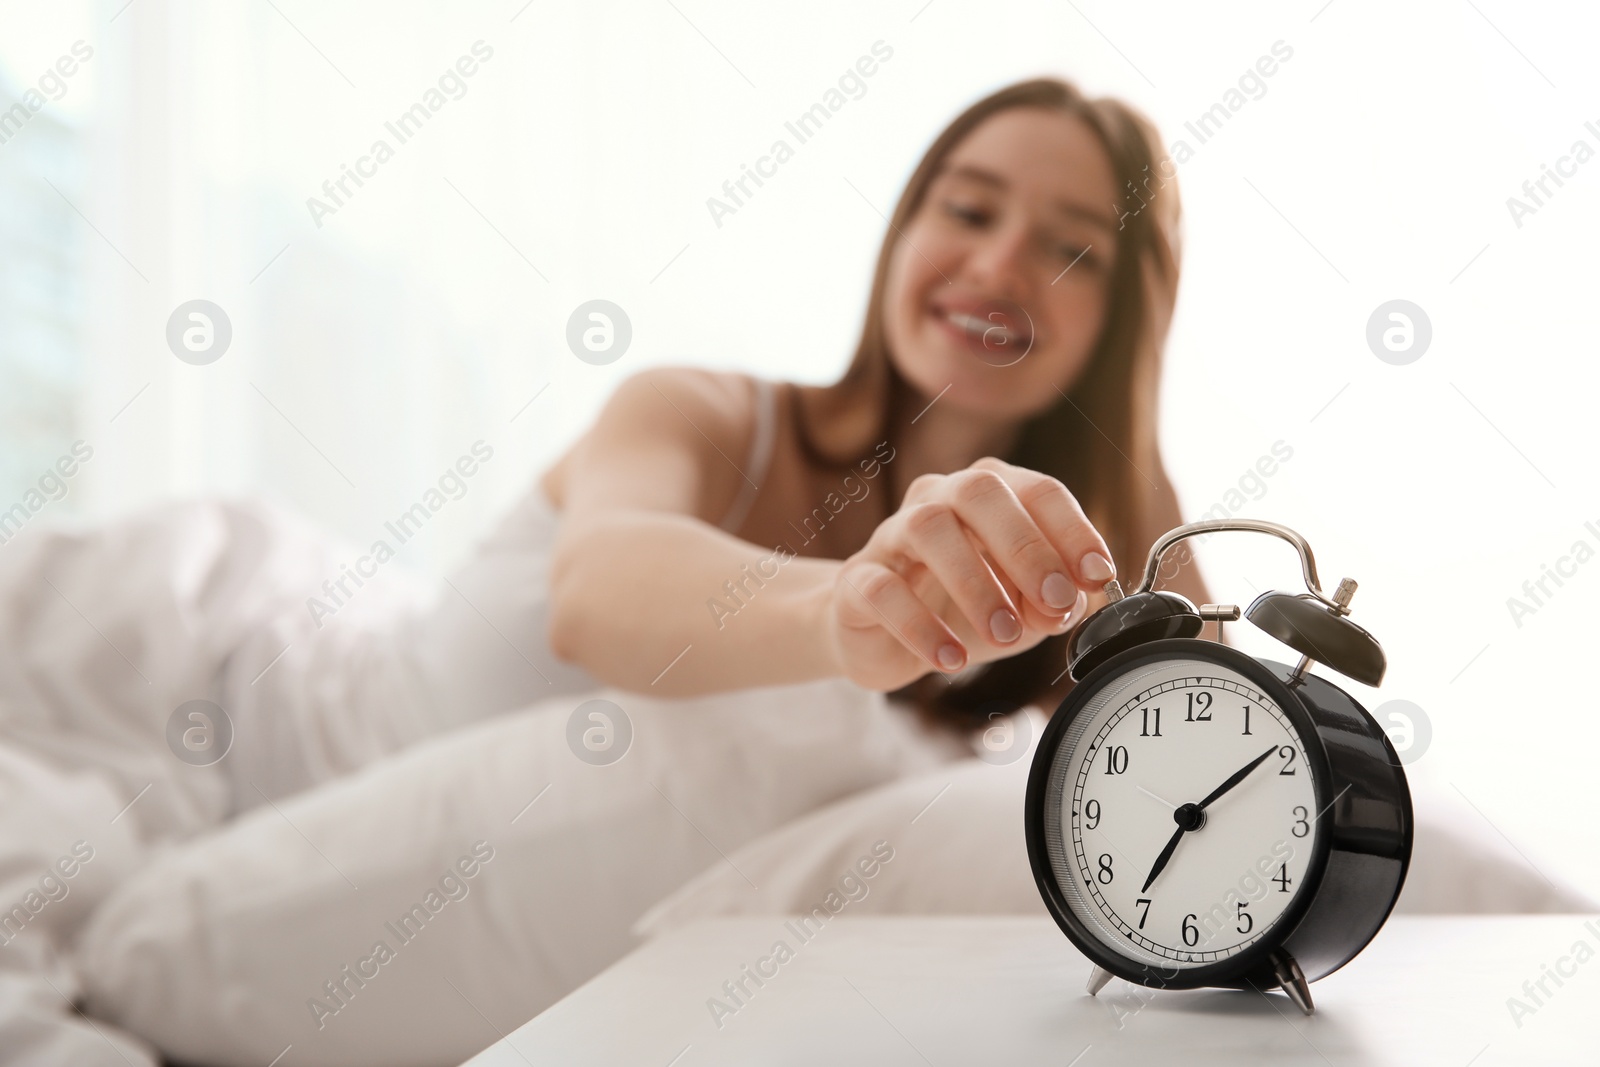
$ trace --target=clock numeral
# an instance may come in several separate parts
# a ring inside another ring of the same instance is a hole
[[[1124,774],[1128,766],[1128,749],[1123,746],[1111,746],[1106,748],[1107,760],[1107,768],[1105,772],[1108,775]]]
[[[1212,721],[1210,706],[1213,700],[1212,694],[1203,691],[1197,694],[1192,692],[1187,694],[1188,706],[1185,722]]]
[[[1309,832],[1309,825],[1307,820],[1308,810],[1305,806],[1295,806],[1292,810],[1296,817],[1295,827],[1291,830],[1294,837],[1305,838]]]
[[[1142,906],[1141,916],[1139,921],[1138,928],[1142,930],[1148,917],[1148,912],[1152,901],[1148,898],[1138,898],[1136,901],[1136,906]]]
[[[1182,937],[1185,945],[1192,947],[1198,943],[1199,933],[1198,929],[1194,924],[1196,916],[1193,912],[1185,916],[1182,925]]]
[[[1279,748],[1278,755],[1286,760],[1279,772],[1279,776],[1291,776],[1297,773],[1293,766],[1297,754],[1295,749],[1291,746],[1286,745]]]
[[[1241,934],[1248,934],[1253,928],[1253,916],[1246,910],[1248,901],[1239,901],[1237,905],[1237,917],[1239,923],[1236,927],[1237,932]]]
[[[1101,815],[1101,806],[1099,800],[1089,800],[1085,806],[1084,812],[1087,820],[1086,824],[1086,828],[1091,830],[1096,829],[1099,823]]]
[[[1109,854],[1101,854],[1098,859],[1098,865],[1099,869],[1096,878],[1102,884],[1109,884],[1113,881],[1112,858]]]
[[[1243,705],[1244,711],[1244,727],[1241,735],[1247,736],[1251,735],[1250,724],[1250,704]]]
[[[1143,709],[1143,723],[1140,736],[1149,737],[1149,736],[1158,737],[1163,736],[1160,727],[1160,717],[1161,711],[1160,707],[1152,708],[1147,707]],[[1151,714],[1154,710],[1154,731],[1151,730]]]
[[[1279,887],[1279,892],[1285,893],[1289,892],[1289,888],[1292,883],[1286,872],[1286,863],[1280,865],[1280,871],[1278,875],[1272,879]]]

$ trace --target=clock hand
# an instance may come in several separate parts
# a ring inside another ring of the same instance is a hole
[[[1197,830],[1205,824],[1205,810],[1208,805],[1235,787],[1276,751],[1278,746],[1274,745],[1233,775],[1198,804],[1185,804],[1174,810],[1174,818],[1179,826],[1157,858],[1141,890],[1146,891],[1169,862],[1179,843],[1186,833]]]
[[[1211,803],[1216,800],[1243,781],[1254,770],[1277,750],[1278,746],[1274,745],[1268,749],[1234,774],[1195,806],[1202,811]]]
[[[1150,886],[1168,863],[1177,846],[1187,831],[1186,826],[1180,825],[1157,858],[1146,880],[1141,889],[1141,893],[1148,891]]]

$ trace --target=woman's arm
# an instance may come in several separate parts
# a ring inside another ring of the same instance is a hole
[[[724,512],[746,477],[731,457],[742,455],[751,430],[754,400],[747,380],[701,372],[659,371],[633,378],[619,390],[594,427],[553,470],[547,484],[564,516],[552,566],[551,638],[556,655],[619,687],[677,695],[774,685],[842,674],[871,689],[894,690],[933,670],[948,672],[1021,652],[1075,621],[1086,603],[1085,594],[1111,577],[1108,549],[1065,487],[1054,479],[988,457],[952,474],[926,474],[912,482],[898,510],[883,521],[860,550],[843,561],[782,557],[717,530],[711,523]]]
[[[678,695],[802,681],[839,673],[822,635],[822,609],[838,563],[782,557],[725,533],[715,526],[744,485],[743,463],[754,420],[754,398],[748,380],[698,371],[661,370],[642,373],[623,383],[591,429],[552,471],[549,488],[563,515],[552,567],[551,641],[556,655],[621,688]],[[731,582],[739,600],[730,599],[725,583]],[[743,602],[735,615],[724,609]]]

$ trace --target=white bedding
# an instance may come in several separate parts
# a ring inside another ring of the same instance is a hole
[[[134,1039],[70,1016],[69,1003],[79,997],[77,975],[65,954],[84,919],[113,889],[169,842],[186,839],[239,811],[361,764],[408,739],[394,728],[405,715],[371,715],[373,707],[404,708],[395,698],[395,673],[365,654],[366,630],[356,625],[413,598],[390,583],[375,583],[344,627],[326,627],[313,642],[303,591],[337,569],[338,547],[286,516],[261,506],[195,503],[170,506],[90,531],[32,525],[0,550],[0,851],[0,923],[10,917],[0,955],[0,1048],[32,1047],[31,1062],[112,1063],[153,1061]],[[175,707],[198,697],[226,705],[238,734],[227,758],[207,768],[185,764],[166,745],[166,726]],[[79,842],[94,854],[59,902],[35,895],[40,879]]]
[[[458,1063],[550,1004],[639,943],[629,928],[653,903],[741,846],[821,806],[937,764],[941,751],[919,740],[909,716],[850,686],[820,683],[687,702],[605,693],[629,714],[635,735],[626,757],[606,767],[582,763],[566,747],[570,702],[554,701],[420,745],[343,779],[249,814],[151,863],[99,907],[83,936],[80,957],[91,1012],[138,1032],[183,1059],[219,1065],[265,1064],[291,1043],[295,1065]]]
[[[265,1063],[299,1039],[293,1063],[447,1062],[491,1041],[475,1011],[452,1024],[418,1016],[408,983],[428,980],[426,1003],[437,1002],[443,972],[513,1025],[628,949],[630,925],[648,905],[731,849],[807,810],[958,754],[881,698],[840,682],[673,702],[611,694],[635,721],[632,750],[611,767],[584,764],[567,745],[567,718],[581,698],[564,697],[451,734],[452,712],[425,699],[388,627],[421,597],[389,576],[369,581],[326,627],[317,628],[304,602],[350,553],[286,515],[261,505],[211,502],[170,506],[87,532],[32,527],[0,551],[0,907],[19,907],[0,953],[0,1051],[31,1047],[30,1063],[154,1062],[148,1039],[168,1054],[217,1063]],[[483,839],[496,851],[440,920],[461,927],[464,940],[412,944],[354,1011],[316,1020],[306,1004],[342,966],[368,955],[387,922]],[[226,757],[208,767],[182,762],[167,745],[168,719],[179,705],[200,698],[224,707],[236,734]],[[57,902],[38,892],[40,879],[78,845],[92,851]],[[70,1014],[87,993],[97,1022]],[[320,1021],[319,1042],[301,1039],[305,1021]],[[466,967],[449,950],[471,949]]]

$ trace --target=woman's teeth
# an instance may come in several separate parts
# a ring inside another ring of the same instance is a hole
[[[976,337],[988,336],[990,340],[1011,343],[1023,341],[1024,336],[996,321],[988,320],[966,313],[948,310],[945,314],[946,319],[954,325]],[[998,337],[989,331],[998,331]]]

